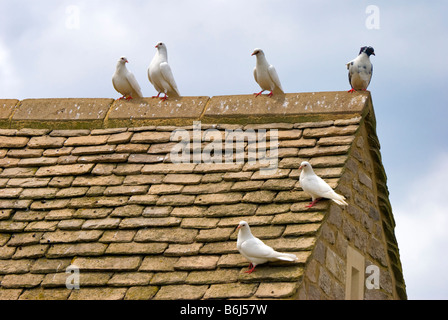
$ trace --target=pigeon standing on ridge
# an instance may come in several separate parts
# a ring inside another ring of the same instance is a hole
[[[126,57],[121,57],[118,61],[116,66],[116,70],[112,78],[112,82],[114,87],[116,91],[123,95],[123,96],[117,100],[121,100],[124,99],[129,100],[134,98],[132,97],[142,98],[143,96],[139,85],[134,75],[126,68],[126,64],[128,61]]]
[[[148,71],[148,79],[158,92],[158,96],[152,96],[159,98],[160,94],[164,93],[165,96],[161,98],[164,102],[168,97],[178,98],[180,95],[171,69],[168,63],[167,50],[166,45],[160,41],[155,47],[157,48],[157,51],[149,66]]]
[[[375,54],[373,48],[369,46],[365,46],[360,49],[358,57],[351,61],[347,63],[349,82],[352,88],[352,89],[347,92],[351,93],[355,91],[360,90],[366,91],[370,83],[373,71],[373,66],[370,60],[370,56]]]
[[[254,77],[256,82],[258,83],[262,90],[258,93],[255,93],[256,97],[262,94],[262,93],[267,90],[271,92],[267,95],[271,97],[275,93],[284,94],[278,75],[274,66],[270,65],[266,59],[263,50],[257,48],[253,51],[252,56],[255,55],[256,57],[256,66],[254,69]]]
[[[348,205],[345,201],[345,197],[336,193],[323,179],[316,175],[312,167],[308,162],[303,161],[298,169],[302,170],[300,176],[300,184],[303,190],[307,193],[312,197],[312,202],[306,207],[310,208],[314,206],[319,200],[323,198],[330,199],[340,205]]]
[[[281,253],[276,251],[272,248],[263,243],[261,240],[252,235],[250,228],[247,222],[241,221],[237,228],[238,232],[237,245],[238,250],[246,259],[250,261],[249,270],[245,271],[247,273],[252,273],[257,265],[265,263],[269,261],[281,260],[286,261],[296,261],[299,259],[293,254],[285,253]]]

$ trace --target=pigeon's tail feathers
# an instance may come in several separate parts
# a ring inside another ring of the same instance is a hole
[[[168,95],[169,96],[173,98],[179,98],[180,96],[180,94],[177,88],[173,88],[173,90],[169,90]]]
[[[292,261],[297,261],[298,259],[296,255],[287,253],[283,253],[277,252],[277,256],[275,257],[279,260],[286,261],[294,262]]]
[[[283,91],[282,87],[280,87],[276,86],[273,91],[274,94],[284,94],[284,89]]]
[[[339,194],[335,193],[335,195],[332,199],[333,201],[339,205],[344,206],[348,206],[348,204],[345,200],[347,199],[345,197]]]
[[[135,91],[136,95],[135,96],[139,98],[143,98],[143,95],[141,91],[139,90],[140,91]]]

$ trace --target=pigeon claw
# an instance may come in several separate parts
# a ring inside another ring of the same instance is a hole
[[[159,97],[161,93],[159,92],[157,96],[152,96],[152,98],[159,98]]]
[[[133,96],[127,96],[125,95],[121,97],[116,100],[124,100],[128,101],[134,98],[131,97]]]
[[[166,101],[168,97],[167,97],[166,93],[165,96],[160,98],[162,101]]]
[[[263,90],[257,93],[254,93],[255,97],[257,97],[261,95],[262,95],[262,93],[266,90]],[[266,95],[269,97],[272,97],[273,95],[273,91],[270,91],[270,93]]]
[[[352,89],[349,90],[348,93],[352,93],[356,91],[356,90],[352,88]]]

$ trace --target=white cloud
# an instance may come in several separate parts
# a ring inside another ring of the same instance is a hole
[[[415,182],[408,187],[406,196],[393,206],[397,225],[396,232],[407,289],[409,299],[448,299],[448,258],[447,254],[448,240],[448,212],[447,208],[448,190],[447,186],[448,176],[448,153],[443,153],[426,163],[419,163],[415,169]]]

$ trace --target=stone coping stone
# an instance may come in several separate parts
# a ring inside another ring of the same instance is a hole
[[[153,126],[191,126],[194,121],[200,121],[204,123],[237,124],[296,123],[319,122],[336,119],[341,121],[364,116],[369,110],[368,106],[372,104],[369,91],[350,93],[345,91],[331,92],[289,93],[272,97],[248,95],[235,95],[210,97],[204,96],[191,96],[163,101],[155,98],[144,98],[128,101],[109,98],[68,98],[46,99],[26,99],[21,101],[12,99],[0,99],[0,128],[15,129],[31,128],[36,129],[70,129],[74,130]]]

